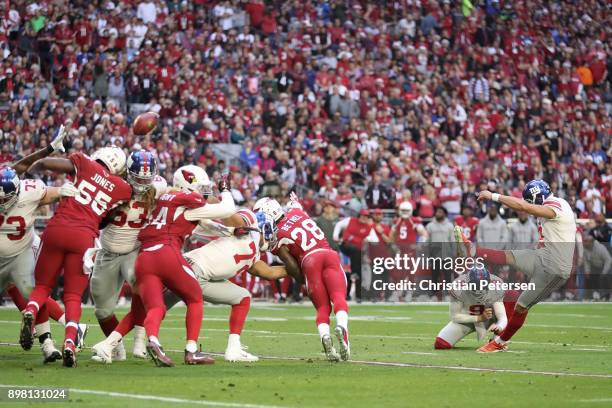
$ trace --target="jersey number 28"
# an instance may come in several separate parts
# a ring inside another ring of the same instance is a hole
[[[291,232],[291,238],[297,243],[298,243],[303,251],[307,251],[311,249],[317,245],[317,241],[323,240],[325,236],[323,232],[312,219],[305,219],[301,222],[300,227],[294,228]],[[310,233],[310,238],[308,233]]]

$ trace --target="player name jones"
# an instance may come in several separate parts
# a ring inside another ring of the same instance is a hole
[[[111,182],[99,174],[95,174],[92,178],[93,181],[101,187],[107,191],[111,192],[115,189],[115,184]]]

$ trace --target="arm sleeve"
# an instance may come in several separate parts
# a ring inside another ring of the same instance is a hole
[[[462,307],[462,303],[451,299],[450,306],[450,310],[451,320],[456,323],[474,323],[478,322],[479,316],[472,315],[461,313]]]
[[[226,191],[221,194],[222,199],[221,202],[213,204],[207,204],[198,208],[186,210],[184,214],[185,219],[192,221],[198,221],[204,219],[226,218],[232,215],[236,212],[235,204],[231,192]]]
[[[346,217],[335,224],[333,234],[333,238],[335,241],[339,241],[341,237],[341,235],[343,231],[348,225],[350,221],[350,217]]]
[[[226,226],[222,224],[208,219],[200,220],[198,227],[194,230],[193,235],[209,237],[228,237],[232,236],[235,228]]]
[[[493,305],[493,310],[495,315],[497,319],[497,324],[501,330],[505,329],[507,325],[508,321],[508,320],[503,302],[495,302]]]

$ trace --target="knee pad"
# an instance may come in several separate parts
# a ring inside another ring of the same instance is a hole
[[[443,339],[439,337],[436,337],[434,345],[435,350],[436,349],[451,349],[452,347],[452,345]]]

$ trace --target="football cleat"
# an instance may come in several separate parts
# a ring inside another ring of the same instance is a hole
[[[93,361],[106,364],[111,364],[113,357],[113,345],[105,339],[102,341],[94,345],[92,348],[93,355],[92,358]]]
[[[79,323],[77,328],[76,349],[77,352],[81,352],[85,347],[85,339],[87,335],[88,331],[88,325]]]
[[[508,347],[507,344],[500,344],[495,341],[496,340],[492,340],[478,349],[477,352],[482,353],[493,353],[502,351],[506,351]]]
[[[70,339],[64,342],[63,360],[63,364],[65,367],[69,367],[73,368],[77,366],[76,352],[76,348],[74,344]]]
[[[340,357],[339,355],[334,348],[331,336],[326,334],[322,337],[321,342],[325,353],[328,360],[332,362],[336,362],[340,361]]]
[[[19,340],[21,347],[25,350],[30,350],[32,347],[34,339],[33,330],[34,316],[32,312],[26,311],[23,315],[21,327]]]
[[[44,341],[40,346],[43,354],[44,360],[43,359],[44,364],[51,363],[56,361],[62,358],[60,351],[56,348],[54,343],[51,337],[47,337]]]
[[[193,353],[185,350],[184,355],[184,361],[186,365],[205,365],[214,364],[215,360],[202,352],[195,352]]]
[[[348,333],[346,329],[340,326],[337,326],[334,332],[339,343],[339,351],[341,359],[345,361],[349,360],[350,356],[350,345],[348,337]]]
[[[247,352],[245,345],[240,347],[228,347],[225,352],[224,359],[229,362],[255,362],[259,361],[259,358]]]
[[[114,348],[112,352],[112,357],[114,361],[126,361],[127,359],[127,354],[124,345],[122,341],[120,341]]]
[[[146,334],[143,326],[134,326],[134,344],[132,353],[134,357],[142,359],[147,359],[146,338]]]
[[[469,257],[474,257],[473,251],[473,247],[471,241],[464,235],[463,230],[460,226],[455,226],[453,232],[455,241],[457,245],[457,255],[464,258]]]
[[[159,345],[153,342],[149,341],[146,348],[149,355],[155,363],[157,367],[174,367],[174,362],[164,353],[163,348]]]

